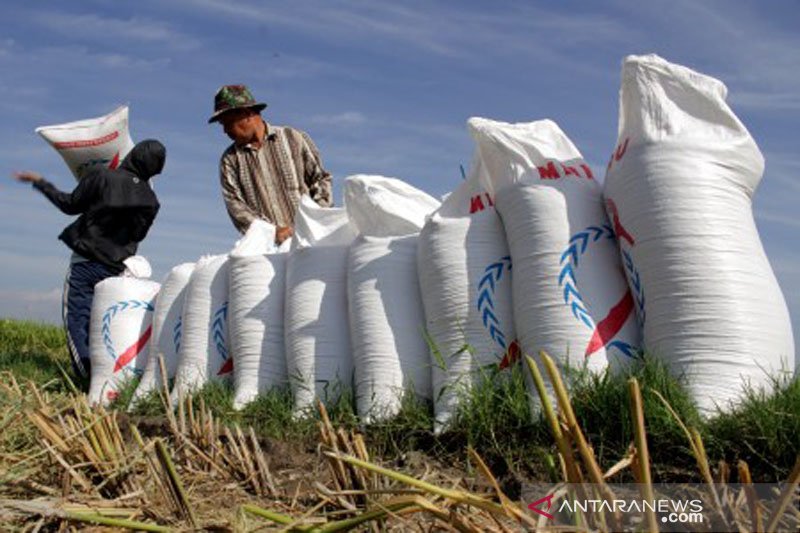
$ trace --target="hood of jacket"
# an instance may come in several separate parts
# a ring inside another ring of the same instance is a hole
[[[164,167],[166,156],[166,150],[163,144],[156,140],[149,139],[137,143],[120,164],[119,169],[128,171],[143,179],[148,180],[153,176],[160,174]]]

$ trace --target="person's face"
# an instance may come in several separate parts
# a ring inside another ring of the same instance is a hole
[[[260,115],[249,109],[235,109],[222,114],[219,120],[225,133],[235,144],[240,145],[254,141],[257,133],[257,123],[260,119]]]

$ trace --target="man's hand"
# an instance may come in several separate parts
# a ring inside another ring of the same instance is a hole
[[[36,183],[42,180],[43,176],[35,172],[29,171],[23,171],[21,172],[15,172],[13,175],[14,178],[21,182],[26,183]]]
[[[281,244],[287,239],[293,236],[293,228],[286,226],[280,226],[276,228],[275,241],[277,245]]]

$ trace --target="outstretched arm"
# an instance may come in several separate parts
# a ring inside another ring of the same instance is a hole
[[[28,171],[14,173],[14,178],[23,183],[30,183],[41,192],[58,208],[64,213],[68,215],[75,215],[85,212],[91,204],[97,192],[97,174],[90,174],[83,178],[75,189],[70,193],[61,191],[41,175],[35,172]]]

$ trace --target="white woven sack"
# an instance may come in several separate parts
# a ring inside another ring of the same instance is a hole
[[[284,323],[287,372],[294,402],[295,415],[300,416],[314,409],[315,398],[331,402],[352,385],[352,360],[347,311],[346,274],[348,249],[355,235],[344,208],[321,208],[306,196],[302,196],[297,214],[292,249],[287,259],[286,274],[285,319]]]
[[[152,348],[142,377],[134,395],[132,404],[142,399],[152,391],[162,386],[163,380],[159,358],[163,358],[168,380],[174,378],[178,364],[182,330],[182,315],[187,286],[194,268],[194,263],[184,263],[171,269],[161,284],[161,288],[155,302],[155,308],[153,316],[153,327]]]
[[[128,106],[121,106],[105,116],[56,125],[38,127],[35,131],[54,147],[67,164],[76,179],[80,179],[87,171],[96,166],[115,169],[134,145],[129,133]]]
[[[265,221],[255,220],[230,254],[229,321],[232,355],[234,362],[234,409],[241,409],[268,389],[287,386],[286,358],[284,348],[284,305],[286,253],[278,253],[274,243],[275,227]]]
[[[348,267],[348,303],[355,372],[355,391],[359,416],[366,423],[384,420],[398,413],[404,393],[413,392],[422,398],[431,398],[431,374],[429,353],[424,334],[424,315],[417,272],[417,251],[419,232],[427,216],[441,204],[425,193],[397,179],[378,176],[359,175],[346,178],[344,186],[345,201],[348,214],[360,233],[351,246]]]
[[[419,233],[428,215],[440,207],[441,202],[422,191],[398,179],[375,175],[353,175],[345,179],[344,193],[348,216],[360,234],[376,237],[392,237]]]
[[[151,344],[154,302],[160,287],[156,282],[128,277],[112,277],[99,282],[95,287],[90,320],[90,340],[91,378],[88,398],[91,404],[105,405],[117,397],[120,387],[142,372],[146,364]]]
[[[436,432],[443,430],[456,412],[460,401],[479,379],[488,379],[511,364],[519,354],[513,322],[511,291],[511,259],[502,223],[495,209],[493,200],[480,183],[479,174],[482,170],[480,159],[476,157],[467,180],[451,193],[422,229],[418,251],[418,271],[426,320],[426,328],[431,344],[432,379]]]
[[[504,224],[514,266],[513,287],[514,320],[523,353],[535,355],[544,349],[560,366],[585,367],[593,371],[605,369],[609,358],[622,364],[633,357],[639,345],[639,332],[636,324],[633,300],[622,273],[613,233],[604,210],[601,189],[578,150],[554,122],[545,120],[528,123],[510,124],[475,118],[468,121],[487,171],[487,187],[495,192],[496,205]]]
[[[179,352],[179,360],[171,397],[173,403],[177,402],[181,397],[196,391],[209,382],[223,380],[230,378],[233,368],[233,360],[229,355],[229,338],[227,325],[228,305],[228,279],[229,257],[225,255],[201,257],[196,264],[186,289],[182,322],[182,334]]]
[[[786,303],[762,246],[752,214],[752,196],[762,177],[765,162],[753,138],[725,102],[727,90],[722,82],[652,55],[627,57],[623,65],[620,98],[618,145],[610,160],[605,183],[607,207],[617,233],[626,274],[636,299],[647,352],[664,359],[677,374],[687,377],[690,394],[706,414],[716,407],[727,408],[741,398],[743,383],[768,389],[779,371],[790,369],[795,347]]]

